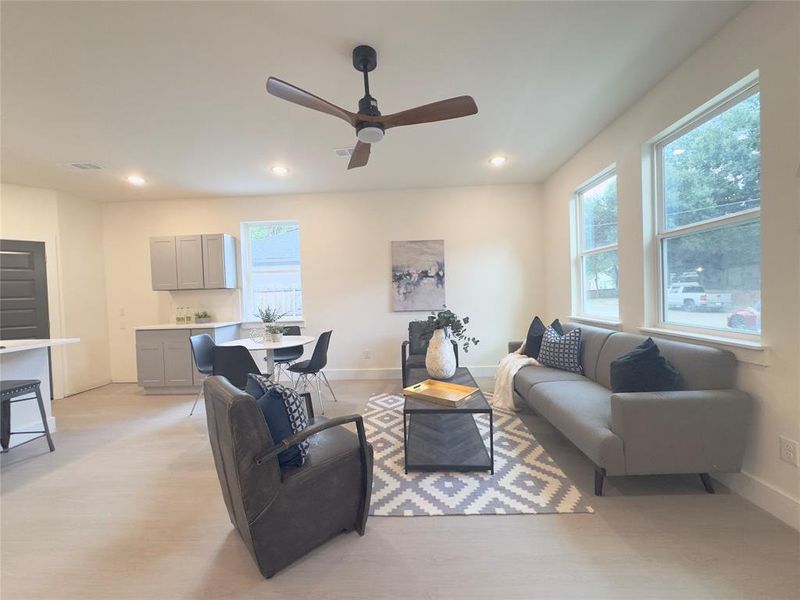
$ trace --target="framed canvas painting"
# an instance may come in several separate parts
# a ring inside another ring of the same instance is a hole
[[[445,275],[444,240],[421,240],[416,241],[391,241],[393,311],[409,311],[438,310],[445,307]]]

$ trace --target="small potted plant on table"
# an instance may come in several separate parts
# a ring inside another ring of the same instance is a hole
[[[265,307],[259,307],[255,315],[263,322],[264,326],[263,332],[265,341],[270,340],[274,342],[278,342],[282,341],[284,327],[277,325],[278,321],[288,313],[281,313],[275,308],[268,306]]]
[[[195,323],[208,323],[212,321],[211,315],[207,311],[204,310],[194,313]]]
[[[429,340],[425,364],[429,375],[436,379],[448,379],[454,375],[457,367],[455,355],[451,340],[455,340],[460,343],[464,351],[468,352],[470,344],[477,345],[480,341],[473,337],[469,337],[466,332],[466,326],[469,322],[469,317],[460,318],[450,310],[446,309],[428,317],[425,323],[425,327],[421,338]]]

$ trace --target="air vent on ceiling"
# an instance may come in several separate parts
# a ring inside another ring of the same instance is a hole
[[[63,165],[64,167],[76,169],[85,171],[96,170],[100,170],[101,168],[100,166],[94,163],[90,162],[71,162]]]
[[[353,152],[354,148],[350,147],[351,148],[345,148],[335,149],[334,151],[335,153],[338,157],[347,158],[351,157]]]

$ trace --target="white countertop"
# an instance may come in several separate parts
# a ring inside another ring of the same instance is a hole
[[[80,342],[80,338],[57,338],[55,339],[26,339],[0,340],[0,354],[19,352],[36,349],[77,343]]]
[[[149,330],[175,330],[198,329],[215,329],[230,326],[238,325],[241,323],[237,321],[238,322],[220,322],[200,323],[180,324],[170,323],[172,324],[151,325],[134,327],[138,331]]]

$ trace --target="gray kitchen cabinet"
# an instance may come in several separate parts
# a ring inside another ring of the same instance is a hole
[[[146,388],[159,387],[163,387],[165,379],[164,364],[164,349],[163,344],[159,336],[150,334],[156,334],[161,332],[151,332],[137,332],[136,337],[136,348],[137,370],[138,381],[140,385]]]
[[[177,289],[202,289],[204,286],[203,273],[203,260],[202,235],[187,235],[183,236],[176,236]]]
[[[204,287],[208,289],[237,288],[236,256],[236,239],[226,234],[203,234],[202,239]]]
[[[232,289],[238,287],[236,252],[236,238],[226,234],[191,235],[156,237],[150,239],[152,290],[157,291],[200,289]]]
[[[176,255],[176,240],[174,236],[156,237],[150,238],[150,253],[152,285],[152,290],[172,290],[177,289],[178,285]]]
[[[181,328],[147,329],[136,331],[136,349],[138,382],[149,394],[186,393],[195,393],[205,377],[196,370],[189,340],[190,336],[205,333],[211,336],[217,344],[237,339],[239,335],[239,325],[233,324],[224,326],[214,327]]]

